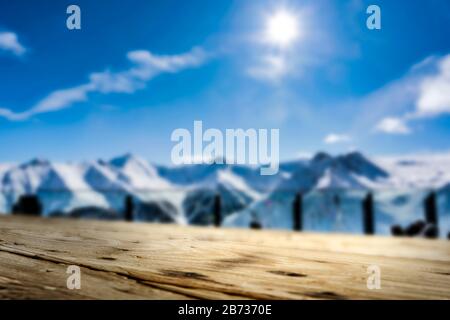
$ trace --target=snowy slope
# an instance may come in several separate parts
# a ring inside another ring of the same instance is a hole
[[[374,162],[385,169],[389,173],[389,177],[385,182],[385,187],[389,187],[399,189],[418,189],[439,188],[450,182],[450,154],[430,154],[428,155],[421,155],[394,157],[383,157],[375,158]]]
[[[146,190],[152,189],[157,190],[171,189],[172,185],[167,180],[160,177],[156,168],[152,166],[145,160],[136,156],[129,154],[123,155],[125,156],[115,158],[109,161],[109,166],[115,173],[115,179],[123,183],[129,188],[135,190],[139,189]]]

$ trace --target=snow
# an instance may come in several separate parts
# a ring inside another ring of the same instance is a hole
[[[136,156],[128,154],[124,156],[113,159],[109,162],[115,172],[117,179],[128,185],[128,189],[143,189],[147,190],[151,189],[160,190],[172,188],[172,185],[166,180],[160,178],[155,167],[149,165],[147,161]]]
[[[231,168],[222,169],[218,170],[200,183],[195,186],[200,187],[212,189],[216,189],[218,185],[222,185],[228,188],[244,192],[255,200],[261,198],[260,194],[248,186],[248,185],[243,178],[238,176],[232,172]]]
[[[425,154],[401,156],[383,157],[375,158],[374,162],[387,170],[390,174],[389,178],[384,181],[385,188],[406,189],[421,189],[440,188],[450,182],[450,154]]]
[[[1,178],[5,172],[11,169],[11,168],[15,165],[6,163],[4,164],[0,164],[0,180]]]
[[[53,167],[54,169],[63,180],[66,187],[71,190],[88,190],[89,188],[88,184],[82,179],[82,175],[83,167],[79,165],[58,164],[54,164]]]

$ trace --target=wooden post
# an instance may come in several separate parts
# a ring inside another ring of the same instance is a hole
[[[133,199],[131,195],[127,195],[125,199],[125,220],[128,221],[133,221],[134,209],[134,204]]]
[[[438,227],[438,218],[436,202],[436,192],[432,191],[425,199],[424,201],[425,219],[428,224],[432,224]]]
[[[363,215],[363,221],[364,233],[367,235],[372,235],[375,233],[374,214],[374,206],[373,195],[372,193],[368,193],[366,197],[364,199],[362,203]]]
[[[221,198],[219,194],[216,194],[214,198],[214,204],[213,208],[214,218],[214,224],[216,227],[220,227],[221,223],[222,216],[221,215]]]
[[[303,198],[301,193],[297,193],[294,200],[293,205],[293,230],[297,231],[301,231],[302,230],[302,226],[303,206]]]

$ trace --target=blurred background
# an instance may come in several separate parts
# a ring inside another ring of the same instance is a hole
[[[342,1],[139,1],[78,1],[80,29],[69,29],[67,25],[69,1],[19,1],[0,3],[0,213],[124,220],[264,229],[270,228],[326,232],[437,237],[448,238],[450,231],[450,43],[450,3],[445,0],[417,1],[376,1],[380,9],[381,30],[370,30],[366,23],[370,15],[366,11],[373,1],[356,0]],[[171,162],[172,132],[178,128],[192,129],[194,120],[201,120],[206,128],[280,129],[280,171],[274,176],[260,176],[259,167],[221,163],[176,166]]]

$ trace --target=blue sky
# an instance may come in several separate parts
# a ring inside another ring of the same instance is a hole
[[[21,162],[37,156],[59,161],[74,161],[110,157],[127,152],[136,153],[156,163],[169,163],[172,145],[170,135],[175,128],[193,128],[193,120],[203,120],[204,128],[280,128],[280,159],[290,159],[320,150],[336,153],[356,149],[372,155],[378,155],[450,151],[450,2],[446,0],[416,1],[351,0],[347,1],[199,1],[121,1],[117,0],[77,1],[29,1],[20,0],[0,3],[0,162]],[[268,36],[268,25],[280,12],[295,20],[295,35],[286,45]],[[69,31],[66,27],[66,7],[71,4],[80,5],[82,29]],[[368,30],[366,9],[372,3],[381,7],[382,30]]]

